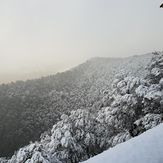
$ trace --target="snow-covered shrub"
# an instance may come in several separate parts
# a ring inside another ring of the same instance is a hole
[[[18,153],[17,151],[8,162],[9,163],[34,163],[38,162],[47,163],[59,163],[59,160],[58,159],[53,157],[53,161],[51,156],[49,152],[48,154],[48,151],[42,144],[38,143],[33,143],[29,145],[22,148],[18,150]]]
[[[5,158],[0,158],[0,163],[7,163],[9,161]]]
[[[51,154],[56,156],[60,160],[64,163],[73,163],[78,162],[82,160],[84,160],[103,151],[105,147],[105,144],[106,130],[104,126],[98,122],[96,120],[88,111],[78,109],[80,110],[72,111],[70,115],[71,116],[64,116],[65,118],[61,121],[54,125],[51,131],[51,137],[50,141],[46,144],[46,146]]]
[[[144,129],[146,130],[150,129],[156,126],[162,122],[162,120],[163,116],[159,114],[153,114],[149,113],[147,114],[143,117],[134,122],[137,126],[142,127],[146,128]]]
[[[157,55],[153,55],[152,61],[151,62],[148,67],[149,73],[147,76],[147,80],[148,78],[149,80],[152,84],[158,83],[163,76],[163,54],[159,53],[161,54],[158,53]]]
[[[112,147],[118,144],[126,141],[130,139],[131,139],[131,137],[130,133],[126,130],[126,131],[121,132],[114,136],[112,136],[109,140],[110,147]]]

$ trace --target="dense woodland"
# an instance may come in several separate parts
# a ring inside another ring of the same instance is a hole
[[[119,143],[127,140],[153,127],[162,122],[163,110],[163,58],[162,53],[158,54],[138,56],[122,59],[111,59],[95,58],[69,71],[55,75],[35,80],[29,80],[25,82],[19,81],[13,83],[0,85],[0,122],[0,145],[0,153],[2,157],[6,157],[13,155],[7,162],[13,163],[18,162],[24,162],[28,163],[40,161],[49,163],[54,162],[73,163],[85,160]],[[14,156],[13,152],[21,147],[24,147],[17,151]],[[41,141],[38,140],[41,134]],[[27,144],[31,141],[30,145]]]

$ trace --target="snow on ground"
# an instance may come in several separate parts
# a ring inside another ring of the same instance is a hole
[[[124,143],[122,143],[92,158],[82,163],[163,163],[163,124],[161,124],[156,127],[152,129],[151,129],[137,137],[134,138]]]

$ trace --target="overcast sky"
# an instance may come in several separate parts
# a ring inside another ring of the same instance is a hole
[[[0,0],[0,82],[11,80],[19,79],[19,75],[29,73],[42,72],[46,74],[64,70],[68,68],[79,64],[92,57],[100,56],[101,57],[124,57],[142,54],[154,51],[163,51],[163,9],[158,8],[163,1],[161,0]]]

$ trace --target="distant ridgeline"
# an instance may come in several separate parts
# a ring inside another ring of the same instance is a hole
[[[158,54],[150,54],[122,59],[95,58],[69,71],[55,75],[35,80],[29,80],[25,82],[19,81],[13,83],[0,85],[0,157],[8,157],[13,155],[14,151],[25,145],[29,144],[29,141],[39,141],[40,134],[46,131],[41,137],[41,142],[33,143],[19,150],[11,159],[9,163],[32,161],[37,162],[39,158],[45,162],[75,162],[79,162],[99,153],[106,149],[141,133],[148,129],[153,127],[162,122],[163,102],[162,98],[163,76],[163,60],[162,53]]]

